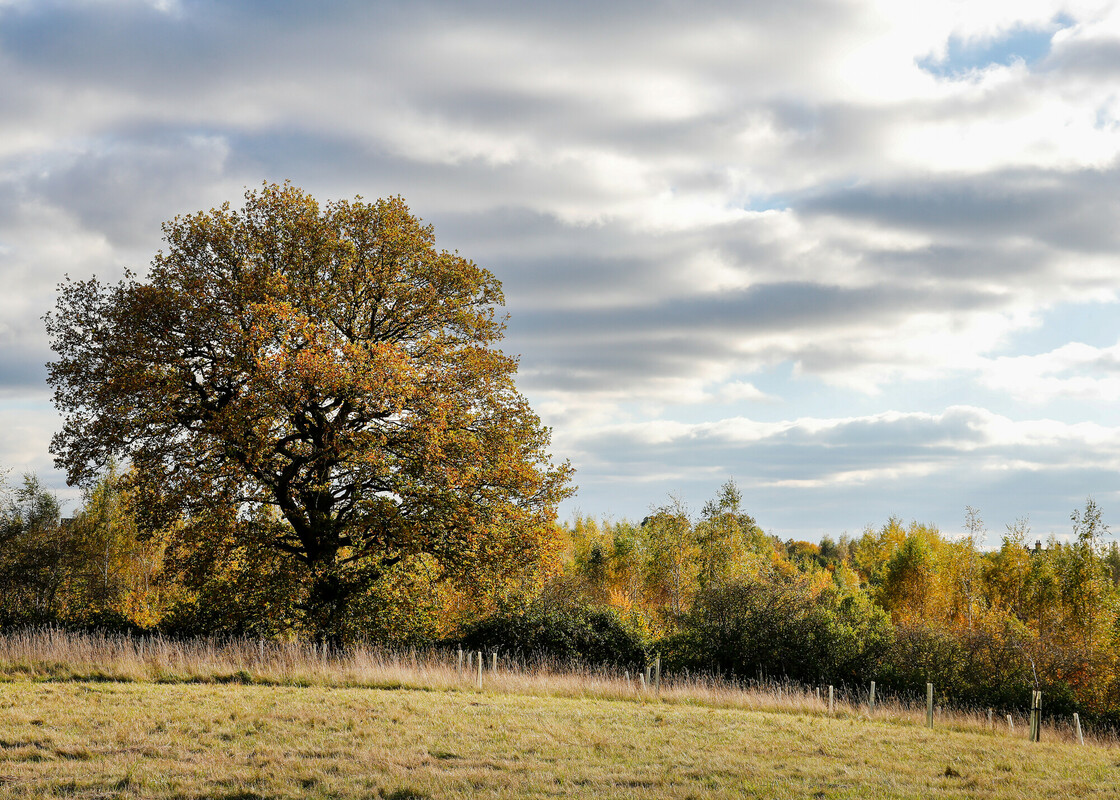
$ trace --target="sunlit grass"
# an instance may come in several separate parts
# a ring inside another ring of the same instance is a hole
[[[19,679],[0,685],[0,794],[6,797],[163,798],[444,798],[491,797],[780,798],[951,797],[1020,798],[1116,796],[1116,750],[1052,741],[1039,744],[976,730],[934,730],[846,713],[839,716],[762,711],[688,703],[513,694],[491,688],[427,691],[315,686],[73,681],[41,682]]]
[[[986,713],[940,712],[934,730],[926,729],[924,704],[880,699],[872,716],[863,697],[839,698],[829,714],[826,689],[790,685],[740,686],[700,676],[663,675],[659,693],[625,670],[575,668],[539,661],[527,664],[485,657],[480,688],[476,653],[460,667],[458,652],[389,651],[363,647],[335,656],[306,644],[84,635],[46,630],[0,635],[0,769],[0,795],[7,797],[237,798],[294,797],[348,798],[465,797],[970,797],[997,798],[1118,796],[1116,750],[1099,738],[1080,748],[1062,722],[1044,728],[1043,743],[1028,743],[1023,717],[1011,733],[1000,717],[989,727]]]
[[[334,654],[306,642],[281,642],[240,639],[176,639],[76,633],[44,628],[0,635],[0,677],[29,679],[174,683],[225,683],[315,687],[398,688],[575,698],[586,698],[785,713],[842,719],[867,719],[907,726],[926,726],[924,698],[878,698],[873,715],[869,711],[866,692],[838,692],[831,715],[828,709],[827,688],[785,683],[740,684],[701,675],[662,675],[659,693],[640,674],[612,668],[598,668],[500,656],[495,671],[491,653],[484,654],[480,681],[476,654],[452,651],[358,647]],[[1028,731],[1027,709],[1013,716],[1013,729],[1000,712],[989,722],[986,710],[967,711],[937,708],[936,727],[1025,739]],[[1047,741],[1075,741],[1070,719],[1048,719],[1042,730]],[[1098,746],[1115,744],[1115,734],[1085,732],[1086,742]]]

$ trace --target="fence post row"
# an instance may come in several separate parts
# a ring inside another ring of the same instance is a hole
[[[467,671],[477,670],[478,689],[483,687],[483,651],[466,651],[459,645],[457,652],[458,672],[462,676],[465,653]],[[1041,725],[1042,691],[1032,690],[1028,737],[1031,742],[1041,742]],[[661,661],[660,654],[657,654],[652,665],[647,664],[644,670],[637,673],[642,692],[649,688],[660,694]],[[926,682],[926,727],[934,728],[934,686],[932,682]],[[1073,726],[1078,743],[1084,746],[1084,738],[1079,713],[1073,712]],[[868,698],[868,712],[873,715],[877,698],[875,681],[871,681]],[[835,688],[831,683],[828,687],[828,712],[831,716],[835,711]],[[496,650],[492,653],[491,670],[496,675],[498,666],[498,654]],[[1014,723],[1012,714],[1006,714],[1006,720],[1010,734],[1014,732]],[[987,708],[987,721],[990,730],[993,720],[993,708]],[[820,688],[816,687],[817,700],[822,700]],[[629,670],[624,673],[626,682],[630,680]],[[258,651],[263,650],[263,639],[258,644]]]

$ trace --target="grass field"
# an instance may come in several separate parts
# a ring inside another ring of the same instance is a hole
[[[659,697],[620,674],[520,668],[485,670],[480,690],[476,671],[459,670],[455,657],[357,651],[336,659],[296,645],[243,642],[175,642],[49,633],[0,636],[0,797],[171,798],[465,798],[469,797],[804,798],[901,797],[1052,798],[1120,797],[1120,750],[1106,739],[1078,746],[1060,720],[1045,726],[1042,743],[1028,743],[1023,719],[1010,734],[1004,722],[988,728],[986,715],[945,712],[934,730],[924,728],[924,710],[888,700],[870,717],[861,703],[838,703],[832,716],[811,690],[789,687],[742,689],[704,680],[667,679]]]
[[[0,686],[0,792],[9,797],[243,798],[272,797],[371,798],[561,797],[772,798],[956,797],[1021,798],[1120,797],[1120,752],[1059,742],[1037,744],[991,733],[928,729],[898,723],[662,703],[454,691],[238,685],[12,681]]]

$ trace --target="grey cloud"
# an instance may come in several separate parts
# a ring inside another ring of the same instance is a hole
[[[948,287],[929,288],[898,285],[848,288],[807,283],[766,284],[750,289],[679,298],[634,307],[541,311],[514,316],[510,328],[510,342],[527,356],[526,361],[539,371],[532,379],[532,386],[558,388],[570,387],[575,377],[584,389],[640,384],[664,376],[695,376],[705,365],[735,363],[742,356],[742,342],[761,335],[798,333],[800,341],[792,351],[776,343],[769,352],[753,353],[750,358],[776,361],[791,358],[812,372],[833,372],[866,362],[866,355],[837,331],[871,322],[887,336],[904,331],[909,315],[916,311],[999,308],[1004,299],[978,290],[958,292]]]
[[[37,348],[32,351],[0,344],[0,393],[9,390],[39,391],[45,384],[47,373],[45,365],[51,356],[50,351],[41,351]]]
[[[223,172],[224,146],[221,138],[176,131],[157,130],[146,134],[135,132],[102,140],[84,152],[27,181],[26,190],[71,213],[89,229],[102,233],[113,243],[127,248],[140,244],[149,245],[159,240],[161,223],[179,213],[195,211],[201,199],[199,190],[220,178]]]
[[[625,480],[674,473],[645,482],[648,504],[662,503],[670,492],[678,493],[697,510],[725,478],[738,475],[748,508],[764,526],[785,537],[835,535],[845,530],[857,534],[864,525],[880,525],[891,513],[959,530],[965,504],[979,506],[991,532],[989,544],[997,544],[1003,525],[1029,515],[1037,533],[1068,530],[1068,511],[1082,504],[1090,492],[1105,505],[1120,498],[1110,474],[1111,462],[1120,456],[1118,443],[1096,446],[1094,459],[1074,458],[1062,444],[996,444],[986,439],[982,427],[984,416],[975,409],[958,408],[935,417],[921,416],[855,419],[816,431],[799,425],[756,441],[743,442],[728,437],[720,427],[694,429],[665,441],[649,444],[638,431],[601,431],[580,440],[582,490],[572,507],[612,508],[607,474]],[[836,473],[916,466],[931,467],[933,472],[851,483],[832,479]],[[782,481],[825,481],[810,492]],[[1020,460],[1034,463],[1032,468],[1009,467]]]
[[[1033,245],[986,241],[978,241],[965,244],[936,244],[914,249],[873,249],[866,251],[862,257],[863,263],[873,267],[882,276],[895,280],[933,280],[971,284],[982,280],[1014,283],[1027,280],[1049,278],[1056,263],[1053,254]],[[991,304],[977,303],[982,306]]]
[[[0,10],[0,51],[14,61],[43,75],[118,88],[124,86],[155,90],[186,86],[209,76],[216,78],[222,69],[231,66],[221,53],[238,54],[236,34],[221,24],[222,18],[211,13],[173,17],[144,4],[81,6],[35,3]]]
[[[1115,167],[1105,170],[1009,170],[964,178],[929,178],[921,182],[869,184],[827,192],[798,203],[800,212],[870,220],[889,226],[949,236],[958,243],[975,238],[991,241],[997,237],[1027,237],[1052,247],[1073,252],[1116,253],[1120,239],[1112,222],[1120,213],[1120,202],[1115,191],[1120,173]]]
[[[835,34],[835,25],[847,13],[827,3],[709,3],[701,10],[675,3],[582,3],[510,5],[506,3],[445,4],[441,3],[379,4],[349,2],[332,4],[183,2],[182,13],[166,14],[144,3],[90,6],[35,3],[1,9],[0,49],[25,63],[56,75],[79,69],[86,79],[110,81],[117,86],[149,81],[159,67],[175,67],[178,82],[240,67],[249,71],[260,68],[257,56],[271,54],[264,64],[308,65],[310,49],[332,62],[361,53],[372,59],[387,49],[394,54],[409,52],[409,48],[392,46],[403,38],[420,42],[437,41],[442,32],[498,31],[503,36],[545,41],[574,55],[591,50],[622,61],[644,53],[653,60],[660,52],[651,42],[666,41],[678,61],[688,53],[674,43],[688,43],[687,31],[722,29],[729,24],[772,33],[774,27],[792,29],[806,35]],[[702,62],[715,54],[700,48],[692,57]],[[279,44],[293,45],[291,50],[277,49]]]
[[[1059,73],[1082,76],[1096,80],[1114,80],[1120,73],[1120,40],[1114,39],[1083,40],[1075,39],[1059,44],[1044,61],[1039,64],[1040,69],[1052,74]]]
[[[918,288],[884,286],[851,288],[804,282],[764,284],[751,288],[677,298],[637,307],[617,307],[601,311],[592,309],[535,314],[530,327],[548,336],[560,326],[593,338],[607,328],[631,331],[656,331],[669,334],[705,331],[745,334],[801,328],[826,328],[843,321],[855,321],[873,313],[881,315],[885,312],[901,317],[916,306],[930,301],[929,295]]]
[[[634,459],[696,467],[718,464],[727,468],[732,461],[746,458],[752,462],[750,473],[767,481],[828,479],[838,472],[903,465],[917,461],[952,461],[963,445],[978,446],[984,444],[984,436],[970,424],[978,421],[972,412],[951,411],[940,417],[905,415],[898,418],[867,418],[845,421],[817,430],[795,424],[757,440],[741,443],[720,426],[691,428],[687,435],[651,444],[644,441],[642,431],[618,431],[597,437],[590,445],[593,450],[606,453],[629,453]]]
[[[88,86],[150,100],[162,116],[201,117],[214,125],[265,95],[265,112],[282,114],[275,87],[321,84],[323,98],[333,97],[356,115],[396,114],[402,110],[499,135],[515,131],[558,146],[586,141],[631,154],[674,156],[691,151],[717,160],[737,157],[734,135],[757,105],[806,60],[781,48],[779,28],[820,50],[822,38],[839,40],[849,11],[830,4],[807,2],[798,4],[708,4],[702,11],[670,3],[632,13],[622,4],[590,9],[574,4],[473,4],[464,8],[448,4],[333,4],[298,10],[266,4],[184,3],[184,14],[163,14],[144,4],[90,8],[33,4],[1,11],[0,52],[28,80],[74,87]],[[634,97],[657,94],[656,74],[670,62],[683,91],[721,89],[729,98],[728,108],[684,120],[652,120],[633,115],[624,104],[595,98],[597,70],[607,82],[626,66]],[[753,31],[758,41],[751,46],[712,46],[708,40],[729,30]],[[486,50],[455,55],[464,38],[474,34],[493,42]],[[287,117],[282,125],[315,129],[316,120]],[[835,142],[853,125],[837,124],[821,140]],[[335,120],[346,112],[325,105]],[[652,75],[647,87],[640,76]]]

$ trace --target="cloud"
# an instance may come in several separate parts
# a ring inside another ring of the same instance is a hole
[[[1114,257],[1120,240],[1112,228],[1102,223],[1115,218],[1120,206],[1112,189],[1120,175],[1115,167],[1061,172],[1046,170],[997,170],[981,176],[929,178],[919,183],[890,182],[843,189],[807,199],[800,207],[806,214],[829,214],[873,222],[881,226],[921,232],[955,244],[979,240],[982,244],[1007,240],[1032,243],[1035,247],[1081,255],[1106,254]]]
[[[1061,530],[1070,510],[1091,493],[1100,500],[1117,499],[1112,476],[1120,466],[1120,428],[1083,423],[1068,424],[1046,419],[1015,420],[978,408],[959,405],[935,414],[891,412],[852,418],[806,418],[770,424],[740,417],[693,424],[664,421],[613,424],[587,429],[579,439],[586,486],[578,503],[609,507],[609,489],[599,484],[600,470],[637,479],[649,474],[649,502],[657,503],[674,491],[697,507],[729,476],[734,476],[745,494],[749,508],[762,509],[760,521],[787,536],[799,531],[811,535],[842,529],[855,533],[866,524],[879,524],[892,514],[942,521],[950,531],[959,526],[965,504],[986,506],[986,519],[1010,522],[1021,516],[1031,517],[1037,530]],[[674,465],[673,470],[650,471],[650,465]],[[1015,486],[1030,486],[1031,492],[1015,491]]]
[[[1120,395],[1120,343],[1111,347],[1096,347],[1081,343],[1069,343],[1047,353],[1036,355],[1003,356],[986,361],[980,380],[989,387],[1012,395],[1023,402],[1037,404],[1049,403],[1059,398],[1075,398],[1114,403]]]
[[[156,131],[114,136],[96,142],[29,180],[26,188],[54,207],[67,210],[85,229],[102,233],[113,246],[126,250],[142,245],[150,247],[170,209],[189,209],[206,200],[198,187],[221,179],[228,146],[223,138],[176,131]]]
[[[925,508],[924,486],[956,497],[962,479],[998,495],[1052,476],[1065,504],[1077,454],[1095,434],[1076,426],[1089,401],[1103,405],[1116,391],[1113,347],[1075,344],[1055,323],[1062,309],[1120,298],[1117,181],[1120,176],[1120,107],[1114,80],[1120,25],[1114,4],[1092,2],[992,4],[866,2],[537,4],[420,2],[405,4],[108,0],[94,4],[0,1],[0,275],[0,394],[31,397],[49,353],[40,319],[63,275],[117,277],[126,266],[141,271],[160,244],[161,221],[239,198],[244,188],[288,178],[322,198],[401,194],[436,231],[438,242],[493,270],[505,285],[510,319],[506,349],[521,354],[521,383],[585,473],[580,484],[612,486],[630,514],[653,489],[679,478],[695,489],[734,473],[775,504],[776,519],[792,521],[800,503],[838,512],[854,499],[881,510],[876,491]],[[925,389],[940,382],[962,393],[954,411],[932,406]],[[1110,462],[1104,455],[1080,474],[1091,485]],[[10,441],[0,461],[26,458],[27,446]],[[1024,334],[1041,331],[1046,344],[1017,350]]]

